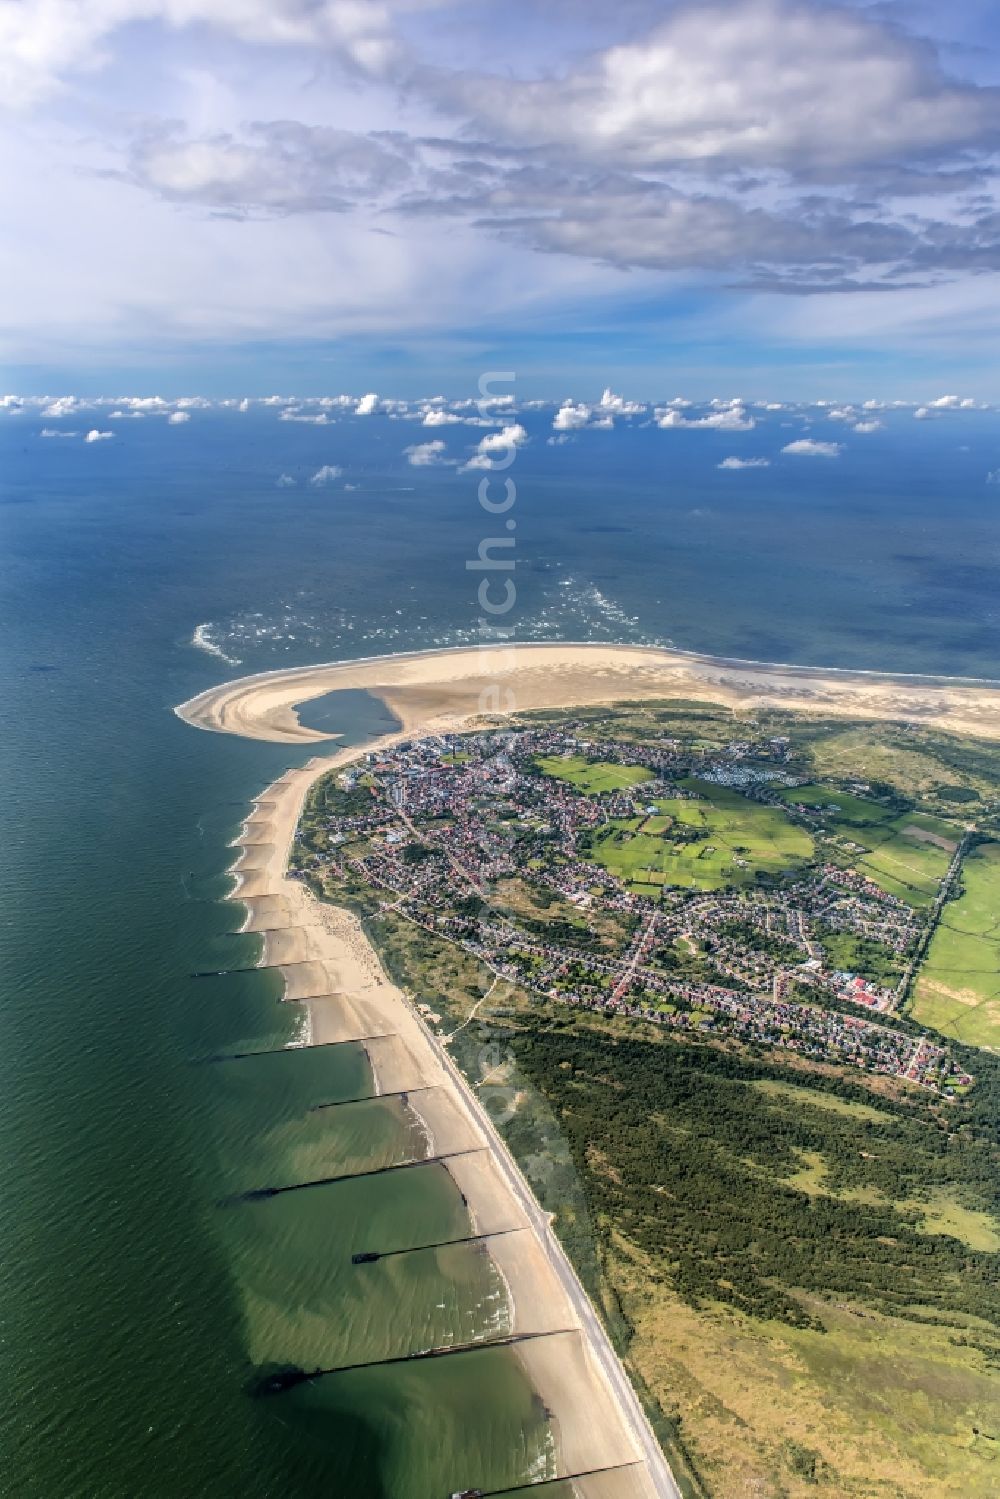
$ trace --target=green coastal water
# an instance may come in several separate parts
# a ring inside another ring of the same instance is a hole
[[[244,908],[226,901],[233,841],[252,796],[290,761],[288,751],[192,732],[169,709],[207,678],[200,660],[141,598],[143,572],[119,569],[127,535],[89,553],[80,541],[95,516],[55,507],[66,531],[24,538],[63,579],[41,596],[32,558],[5,581],[19,584],[6,663],[17,663],[2,765],[10,816],[0,878],[3,912],[0,1036],[2,1247],[0,1342],[8,1398],[0,1415],[0,1493],[21,1499],[316,1495],[363,1499],[431,1499],[473,1482],[499,1488],[543,1470],[548,1444],[545,1415],[508,1350],[457,1355],[455,1361],[333,1375],[314,1387],[260,1399],[252,1381],[273,1364],[330,1369],[506,1331],[506,1301],[489,1260],[474,1248],[418,1249],[471,1229],[458,1189],[438,1165],[241,1202],[240,1194],[391,1165],[427,1153],[416,1117],[397,1099],[318,1108],[372,1093],[371,1067],[361,1047],[295,1048],[304,1015],[281,1000],[274,973],[194,974],[254,966],[261,938],[238,934]],[[341,727],[355,743],[386,726],[383,706],[359,693],[342,706]],[[419,1252],[354,1266],[353,1252],[414,1247]]]
[[[260,939],[234,935],[243,913],[225,900],[232,843],[252,796],[304,752],[191,731],[171,708],[226,676],[291,664],[469,639],[478,610],[464,565],[484,533],[469,476],[411,471],[395,454],[407,436],[386,424],[328,433],[220,416],[179,430],[137,421],[109,444],[40,443],[26,427],[3,427],[4,488],[0,498],[0,798],[0,1358],[7,1398],[0,1409],[0,1494],[5,1499],[272,1499],[433,1499],[463,1485],[523,1482],[545,1459],[544,1417],[510,1352],[495,1350],[332,1377],[266,1400],[249,1392],[264,1363],[334,1366],[477,1336],[503,1325],[490,1264],[467,1247],[352,1267],[351,1253],[455,1237],[465,1209],[437,1166],[234,1204],[238,1194],[405,1160],[420,1142],[412,1114],[392,1100],[315,1112],[317,1104],[365,1094],[367,1060],[351,1047],[219,1063],[216,1056],[294,1043],[302,1018],[267,972],[198,979],[196,972],[253,966]],[[547,449],[542,432],[520,458],[518,625],[525,635],[669,636],[692,648],[849,665],[998,675],[997,522],[982,480],[992,429],[966,457],[932,453],[924,431],[893,448],[876,476],[818,476],[805,511],[796,478],[766,470],[767,496],[727,492],[713,466],[704,478],[704,434],[671,434],[671,470],[653,482],[664,433],[636,433],[622,448]],[[274,489],[277,472],[309,472],[335,458],[361,487],[356,493]],[[363,696],[312,705],[313,714],[339,712],[354,743],[385,725],[383,707]],[[190,643],[201,624],[226,661]],[[951,509],[942,517],[938,496],[947,472]]]

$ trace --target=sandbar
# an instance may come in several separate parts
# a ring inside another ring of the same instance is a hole
[[[733,660],[647,646],[561,643],[519,643],[505,646],[469,647],[370,658],[263,673],[225,683],[201,693],[174,710],[187,722],[202,729],[289,744],[319,742],[334,737],[302,725],[296,707],[337,690],[364,689],[383,700],[400,720],[404,737],[443,731],[483,714],[669,698],[719,702],[747,710],[769,706],[835,717],[913,722],[978,737],[1000,738],[1000,681],[879,673]]]

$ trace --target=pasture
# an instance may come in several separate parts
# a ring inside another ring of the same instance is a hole
[[[545,775],[565,781],[589,796],[611,791],[625,789],[652,779],[652,772],[643,767],[625,766],[604,762],[594,762],[579,756],[540,756],[534,762]]]
[[[791,822],[780,809],[756,803],[728,788],[687,777],[679,784],[697,797],[656,799],[657,814],[647,819],[615,820],[595,838],[592,857],[610,871],[644,893],[665,885],[709,890],[728,886],[753,884],[758,874],[777,875],[801,869],[813,856],[813,842],[808,833]]]
[[[910,1013],[915,1020],[971,1045],[1000,1046],[1000,844],[992,843],[976,846],[965,859],[961,872],[962,893],[959,899],[946,904],[916,982]]]

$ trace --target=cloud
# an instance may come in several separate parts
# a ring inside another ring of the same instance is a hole
[[[675,406],[656,409],[656,425],[663,429],[679,428],[688,429],[714,429],[728,431],[743,431],[752,429],[757,423],[740,402],[736,401],[700,417],[687,417]]]
[[[758,468],[770,466],[770,460],[763,457],[743,458],[733,456],[725,458],[716,466],[723,470],[740,470],[752,468]]]
[[[296,486],[296,481],[294,477],[286,473],[282,473],[276,481],[276,487],[283,488],[289,488]]]
[[[111,431],[103,431],[96,429],[91,429],[86,434],[84,440],[88,444],[111,439],[116,435]]]
[[[309,484],[316,486],[321,486],[333,482],[342,475],[343,470],[340,466],[329,464],[324,464],[310,477]]]
[[[556,413],[553,420],[553,429],[557,431],[568,431],[585,427],[591,419],[591,411],[589,407],[583,404],[575,404],[567,399]]]
[[[56,399],[45,404],[41,413],[43,417],[54,418],[58,419],[66,416],[76,414],[81,408],[82,403],[74,396],[69,396]]]
[[[344,212],[375,194],[402,187],[410,181],[412,152],[401,135],[390,141],[350,131],[286,121],[252,122],[239,136],[225,132],[199,137],[186,136],[171,128],[147,131],[132,144],[123,176],[134,185],[175,202],[191,203],[244,215]]]
[[[58,429],[44,428],[40,431],[39,436],[44,439],[74,438],[80,435],[78,431],[71,431]]]
[[[610,387],[606,387],[603,392],[599,403],[602,410],[617,415],[634,415],[644,413],[646,408],[643,403],[629,401],[617,394],[613,393]]]
[[[857,433],[864,434],[868,434],[883,429],[884,425],[880,420],[874,419],[866,419],[868,420],[856,421],[853,425],[852,430]]]
[[[364,416],[372,414],[377,410],[379,398],[375,392],[368,392],[359,400],[355,408],[355,414]]]
[[[439,84],[476,117],[482,129],[524,146],[560,147],[601,163],[626,164],[642,170],[689,165],[729,172],[738,167],[775,169],[829,181],[875,162],[921,159],[995,145],[1000,131],[1000,92],[946,76],[933,47],[878,17],[837,5],[818,5],[802,0],[700,0],[677,6],[646,34],[610,47],[560,76],[528,80],[480,76]]]
[[[936,409],[948,410],[963,409],[972,409],[977,404],[973,398],[963,398],[956,395],[944,395],[928,402],[929,407]]]
[[[843,449],[841,444],[805,438],[792,441],[781,449],[782,453],[796,456],[819,457],[830,459],[839,457]]]
[[[527,430],[519,423],[512,423],[503,427],[500,431],[486,435],[480,440],[475,453],[464,466],[465,469],[490,469],[502,463],[506,464],[516,449],[528,441]]]
[[[381,77],[399,61],[402,53],[390,26],[394,0],[359,5],[356,0],[277,0],[263,5],[256,0],[118,0],[111,4],[82,0],[50,0],[44,5],[24,5],[6,0],[0,11],[0,82],[7,107],[26,108],[58,89],[65,76],[99,70],[109,60],[108,40],[119,28],[158,21],[171,30],[202,28],[251,46],[317,50],[339,58],[362,74]]]
[[[720,297],[767,326],[774,342],[809,341],[791,294],[830,308],[829,344],[850,338],[877,298],[857,296],[850,312],[830,292],[913,289],[911,310],[892,313],[907,331],[945,318],[943,283],[982,275],[981,302],[996,298],[985,279],[1000,270],[1000,223],[995,188],[1000,102],[995,61],[964,59],[907,29],[923,24],[954,39],[961,23],[930,8],[830,0],[632,0],[622,8],[557,1],[548,25],[522,0],[472,26],[462,8],[421,0],[0,0],[0,69],[7,103],[37,111],[12,129],[11,229],[2,246],[4,284],[19,286],[3,330],[19,350],[60,343],[49,367],[70,367],[69,348],[233,342],[261,349],[267,340],[339,339],[338,358],[369,337],[385,368],[393,350],[424,333],[477,339],[488,318],[541,343],[548,316],[572,308],[583,334],[596,307],[622,341],[637,307],[664,331],[674,314],[718,349]],[[601,423],[636,413],[611,390],[591,410]],[[789,310],[743,295],[749,289],[788,292]],[[74,223],[74,263],[64,272],[64,223]]]
[[[330,425],[330,417],[326,412],[306,413],[294,408],[286,408],[279,413],[279,421],[283,422],[319,425]]]
[[[461,423],[465,420],[457,414],[440,408],[428,408],[422,414],[422,425],[426,427],[433,427]]]
[[[190,413],[185,410],[176,410],[170,414],[167,420],[169,425],[176,425],[185,423],[191,420]]]
[[[439,466],[446,462],[445,456],[446,446],[443,440],[438,439],[419,444],[410,445],[403,450],[408,459],[409,464],[416,467],[431,466]]]

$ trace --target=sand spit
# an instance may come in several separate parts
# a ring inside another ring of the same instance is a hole
[[[730,660],[651,647],[560,643],[460,649],[378,657],[250,676],[210,689],[175,710],[189,724],[208,730],[285,743],[319,742],[330,737],[301,725],[295,707],[337,689],[365,689],[382,699],[400,719],[405,737],[450,728],[478,714],[509,707],[524,710],[673,697],[720,702],[743,708],[770,706],[840,717],[913,721],[979,737],[1000,738],[1000,682],[868,673]]]
[[[423,1129],[429,1154],[450,1156],[444,1164],[466,1201],[476,1232],[494,1234],[514,1228],[523,1231],[487,1241],[485,1247],[509,1292],[509,1311],[516,1333],[557,1333],[514,1346],[536,1391],[551,1415],[560,1472],[570,1473],[629,1462],[627,1493],[637,1499],[679,1499],[679,1492],[629,1381],[549,1224],[480,1102],[402,992],[391,984],[356,918],[349,912],[318,901],[286,871],[295,829],[308,788],[321,773],[357,756],[353,748],[286,773],[262,794],[269,822],[267,847],[254,851],[253,870],[236,869],[233,899],[247,899],[248,921],[266,930],[264,961],[284,974],[286,1000],[301,1005],[308,1018],[299,1042],[308,1045],[374,1037],[364,1042],[381,1093],[413,1089],[406,1102]],[[255,841],[251,818],[236,843]],[[280,929],[267,931],[267,921],[280,914]]]

